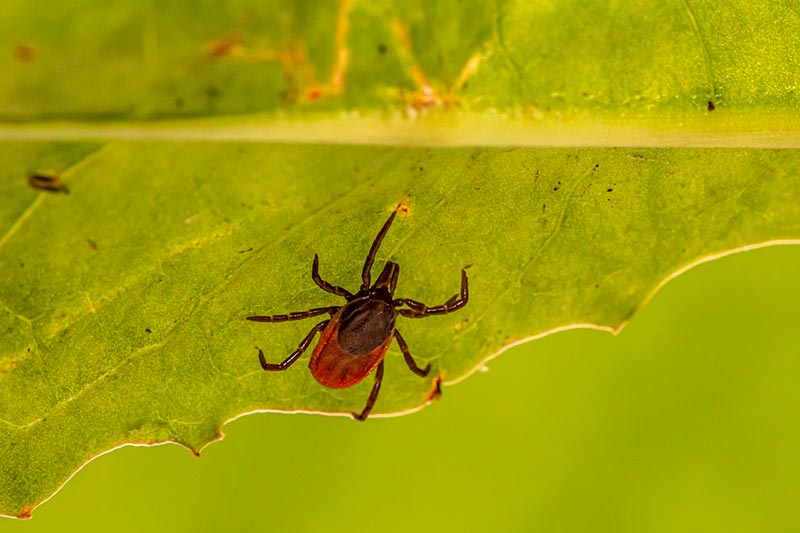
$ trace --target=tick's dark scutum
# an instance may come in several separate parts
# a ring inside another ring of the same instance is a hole
[[[382,301],[364,298],[363,300],[357,300],[346,305],[342,312],[340,325],[338,333],[338,345],[346,352],[353,355],[367,354],[382,344],[392,333],[394,328],[395,314],[390,304]]]

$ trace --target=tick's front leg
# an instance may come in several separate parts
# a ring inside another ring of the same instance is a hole
[[[252,316],[246,317],[246,320],[257,322],[281,322],[299,320],[324,314],[333,314],[339,310],[340,306],[331,306],[333,307],[315,308],[307,311],[299,312],[294,312],[286,314],[263,316]]]
[[[335,286],[324,280],[323,280],[319,274],[319,262],[318,255],[315,253],[312,269],[312,278],[318,286],[327,292],[346,298],[352,297],[352,293],[341,287]]]

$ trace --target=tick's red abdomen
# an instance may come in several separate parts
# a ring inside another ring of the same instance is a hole
[[[332,321],[323,332],[322,336],[313,353],[309,365],[312,374],[319,383],[330,388],[346,388],[354,385],[370,374],[383,358],[393,337],[389,336],[382,344],[367,354],[359,355],[352,355],[342,351],[337,342],[332,338],[337,331]]]

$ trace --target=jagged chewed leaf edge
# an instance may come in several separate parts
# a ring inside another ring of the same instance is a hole
[[[460,383],[476,372],[488,370],[486,364],[515,346],[536,340],[559,332],[577,329],[592,329],[609,332],[614,335],[619,334],[638,312],[651,301],[660,290],[672,280],[698,266],[730,255],[771,246],[800,244],[800,239],[777,239],[740,247],[704,256],[678,269],[658,283],[646,296],[629,317],[615,326],[581,323],[561,326],[504,344],[500,349],[487,356],[465,374],[453,380],[444,380],[440,384],[450,386]],[[216,442],[223,440],[225,436],[223,428],[230,423],[245,416],[260,413],[307,414],[350,417],[345,413],[337,413],[309,410],[293,410],[257,409],[238,414],[221,422],[216,429],[217,436],[196,449],[184,443],[172,440],[149,443],[123,443],[95,455],[81,465],[54,491],[46,498],[26,509],[18,516],[0,514],[5,517],[21,519],[30,519],[35,509],[52,498],[75,476],[90,463],[100,457],[127,446],[142,447],[150,447],[171,444],[179,445],[198,457],[205,448]],[[386,418],[402,416],[419,411],[437,400],[436,396],[432,395],[425,402],[413,408],[392,413],[376,413],[369,418]]]

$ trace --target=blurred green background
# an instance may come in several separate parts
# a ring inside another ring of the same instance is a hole
[[[800,491],[800,387],[800,344],[798,318],[800,247],[778,245],[703,264],[669,283],[618,337],[590,330],[568,331],[517,347],[488,364],[491,371],[444,390],[444,399],[419,413],[394,419],[372,419],[363,424],[343,418],[301,415],[258,414],[240,419],[225,427],[226,439],[207,448],[199,459],[180,447],[124,448],[92,461],[28,521],[0,520],[1,531],[346,531],[564,531],[575,532],[796,531],[796,498]]]

